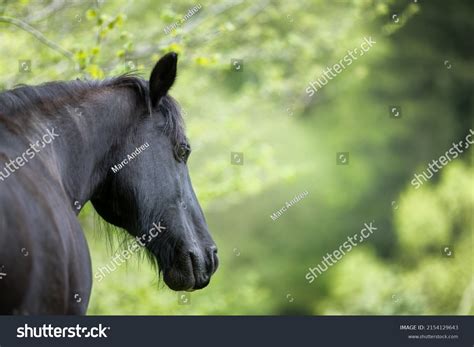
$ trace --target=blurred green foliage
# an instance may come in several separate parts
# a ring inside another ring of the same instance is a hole
[[[137,69],[146,78],[156,60],[167,51],[179,52],[179,78],[171,93],[181,104],[194,150],[189,163],[191,177],[219,250],[221,265],[207,289],[191,293],[191,304],[180,304],[178,294],[166,289],[151,266],[137,256],[101,281],[94,284],[89,314],[473,314],[473,223],[474,187],[471,148],[418,189],[410,185],[411,177],[465,136],[473,125],[474,86],[472,1],[403,1],[359,0],[247,1],[199,2],[202,8],[168,35],[163,29],[183,18],[198,3],[142,1],[1,1],[0,6],[0,87],[5,90],[19,83],[38,84],[46,81],[79,78],[104,78]],[[309,285],[305,279],[306,272],[368,221],[375,221],[379,231]],[[110,262],[111,256],[124,245],[118,244],[107,250],[106,239],[89,204],[80,215],[90,246],[94,270]],[[309,99],[305,87],[369,35],[376,41],[376,45]],[[269,216],[303,190],[310,193],[274,222]],[[244,152],[244,165],[231,165],[230,152]],[[349,165],[336,165],[337,152],[349,152]],[[20,73],[18,60],[31,60],[31,73]],[[402,118],[390,118],[389,107],[401,106]],[[238,72],[231,67],[231,59],[243,59],[243,68]],[[448,245],[455,255],[448,258],[443,250]],[[34,27],[46,41],[30,33]]]

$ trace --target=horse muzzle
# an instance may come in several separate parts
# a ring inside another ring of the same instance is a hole
[[[164,269],[163,273],[165,282],[170,289],[177,291],[190,291],[205,288],[209,283],[212,275],[214,274],[218,267],[219,262],[217,254],[217,247],[213,245],[214,246],[207,247],[201,250],[196,248],[191,248],[179,256],[169,269]]]

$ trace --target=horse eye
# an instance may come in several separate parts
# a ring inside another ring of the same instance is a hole
[[[189,156],[191,150],[189,145],[187,144],[181,144],[178,150],[178,156],[182,161],[186,162]]]

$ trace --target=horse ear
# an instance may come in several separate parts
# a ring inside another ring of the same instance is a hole
[[[155,107],[163,96],[166,94],[173,84],[176,78],[177,70],[177,53],[171,52],[163,56],[157,63],[153,69],[151,74],[149,83],[150,89],[150,98],[152,107]]]

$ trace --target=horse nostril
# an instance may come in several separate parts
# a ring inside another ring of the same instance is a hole
[[[188,253],[191,260],[192,265],[195,266],[197,261],[197,258],[196,251],[190,250]]]
[[[194,248],[188,249],[188,254],[190,263],[196,281],[194,289],[200,289],[208,285],[210,281],[211,277],[216,271],[219,264],[217,253],[217,247],[213,245],[205,248],[206,249],[201,250]]]
[[[213,272],[213,264],[209,263],[208,259],[206,259],[204,254],[200,251],[196,249],[192,250],[189,250],[188,253],[195,281],[193,289],[201,289],[205,287],[209,284],[211,276]],[[211,268],[208,266],[211,265]]]
[[[215,273],[219,265],[219,259],[217,255],[217,248],[215,248],[212,254],[213,265],[212,274]]]

